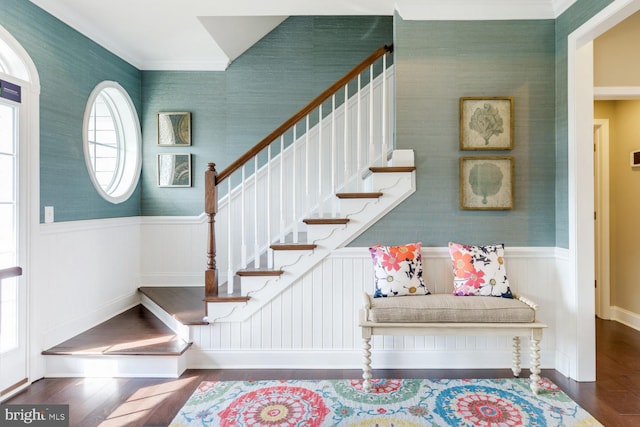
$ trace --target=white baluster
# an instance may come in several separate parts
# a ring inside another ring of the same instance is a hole
[[[309,116],[307,113],[305,124],[306,127],[305,132],[305,195],[305,215],[307,215],[310,211],[310,154],[309,123]]]
[[[297,124],[293,126],[293,141],[292,180],[291,179],[292,187],[292,213],[293,235],[293,242],[297,244],[298,240],[297,207],[297,193],[296,195],[297,187],[297,131]]]
[[[254,267],[259,269],[260,265],[259,236],[258,216],[258,158],[257,154],[254,158],[254,219]]]
[[[317,179],[318,187],[318,211],[321,215],[323,212],[323,201],[322,184],[323,180],[322,167],[322,160],[323,156],[322,147],[322,140],[323,114],[322,103],[319,107],[318,124],[318,175]]]
[[[267,218],[266,219],[266,229],[267,237],[266,241],[267,253],[267,268],[273,268],[273,260],[271,256],[271,252],[270,245],[272,241],[272,234],[271,219],[272,215],[271,208],[271,203],[273,196],[274,192],[272,190],[272,149],[270,144],[267,149],[267,194],[265,195],[267,204],[266,211]]]
[[[280,204],[279,208],[280,222],[279,229],[280,243],[284,243],[285,239],[285,233],[284,235],[285,225],[285,214],[284,201],[285,197],[284,178],[285,169],[284,158],[284,135],[282,135],[280,139],[280,180],[279,184],[280,190],[279,204]]]
[[[382,147],[381,149],[382,153],[382,165],[386,167],[388,155],[388,146],[387,123],[388,118],[387,99],[387,83],[386,76],[387,72],[386,61],[387,56],[384,54],[382,59],[383,63],[382,78],[382,121],[381,119]]]
[[[246,269],[247,263],[247,256],[246,233],[246,175],[245,166],[243,165],[241,169],[242,173],[241,194],[241,216],[240,220],[241,224],[241,267]]]
[[[374,68],[372,63],[369,72],[370,72],[369,91],[369,154],[368,165],[373,166],[375,159],[375,147],[373,129],[374,131],[374,109],[373,88],[373,84]]]
[[[336,114],[335,109],[335,93],[332,97],[331,130],[331,191],[334,195],[336,192],[336,171],[337,167],[336,152],[336,138],[335,131],[336,133],[335,118]],[[337,217],[337,207],[335,201],[332,205],[332,213],[333,217]]]
[[[342,186],[344,186],[348,183],[349,179],[349,163],[350,159],[349,152],[349,128],[348,130],[349,123],[348,116],[349,118],[348,103],[348,83],[344,89],[344,102],[343,107],[344,119],[343,142],[343,152],[344,158],[343,171]]]
[[[234,239],[232,231],[233,208],[231,177],[227,177],[227,201],[228,199],[227,208],[228,215],[227,224],[227,292],[231,295],[234,291],[234,286],[233,279],[234,275],[233,268],[233,247],[232,243]]]
[[[357,145],[356,150],[356,191],[360,191],[361,187],[361,178],[360,180],[362,166],[361,161],[361,95],[361,74],[359,74],[357,81],[357,105],[356,132],[357,132],[356,141]]]

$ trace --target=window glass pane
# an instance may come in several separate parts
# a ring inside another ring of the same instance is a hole
[[[16,278],[11,278],[2,280],[2,286],[0,290],[0,353],[6,352],[17,347],[18,343],[18,322],[16,322],[18,312],[17,295],[17,282]]]
[[[15,233],[17,228],[15,212],[15,205],[11,204],[0,204],[0,268],[7,268],[15,266],[17,264],[16,253],[16,237]]]
[[[9,155],[0,154],[0,203],[12,203],[15,201],[14,170],[14,157]]]
[[[95,88],[90,97],[85,111],[84,128],[84,141],[85,159],[94,185],[102,197],[114,203],[118,203],[128,199],[137,184],[140,174],[140,128],[135,108],[125,91],[116,82],[102,82]]]
[[[0,153],[14,153],[14,137],[13,133],[15,116],[14,118],[14,108],[7,105],[0,104]]]

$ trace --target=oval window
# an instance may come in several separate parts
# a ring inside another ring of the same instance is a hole
[[[141,173],[141,130],[136,110],[131,99],[127,93],[117,82],[105,81],[97,85],[91,93],[84,113],[83,130],[83,146],[86,162],[90,177],[95,188],[103,198],[112,203],[120,203],[126,201],[136,188]]]

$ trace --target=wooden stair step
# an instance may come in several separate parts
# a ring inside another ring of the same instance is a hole
[[[203,299],[205,295],[205,291],[203,286],[198,286],[194,287],[140,287],[138,290],[175,319],[183,325],[205,325],[208,323],[203,320],[205,314],[205,305]]]
[[[369,170],[374,173],[386,173],[407,172],[412,172],[416,170],[416,166],[387,166],[385,167],[370,167]]]
[[[337,193],[336,196],[337,197],[341,199],[356,199],[375,198],[379,198],[384,194],[381,192],[354,192],[350,193]]]
[[[228,284],[229,283],[225,282],[218,287],[218,296],[209,296],[204,298],[204,302],[217,302],[226,303],[245,302],[251,299],[249,296],[245,296],[241,295],[241,286],[240,279],[237,275],[233,277],[234,283],[234,291],[230,294],[227,292]]]
[[[330,225],[334,224],[339,225],[347,224],[350,220],[347,218],[308,218],[303,220],[303,222],[308,225]]]
[[[257,268],[248,268],[237,271],[237,275],[242,277],[263,276],[281,276],[285,272],[279,269]]]
[[[301,251],[306,250],[314,250],[317,246],[316,244],[302,243],[279,243],[277,244],[273,244],[269,247],[275,251],[293,250],[293,251],[297,250]]]
[[[142,305],[138,305],[58,345],[52,347],[42,352],[43,355],[112,355],[180,356],[192,345],[177,336],[174,332]]]

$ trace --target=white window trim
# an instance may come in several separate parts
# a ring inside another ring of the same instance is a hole
[[[124,88],[115,81],[103,81],[94,88],[90,95],[85,108],[83,123],[83,150],[87,169],[93,185],[102,198],[114,204],[119,204],[129,199],[137,187],[141,173],[142,158],[141,149],[142,142],[141,129],[136,109],[130,97]],[[98,182],[93,169],[88,142],[88,125],[93,105],[96,99],[104,90],[110,91],[115,90],[125,103],[119,105],[119,113],[123,122],[123,133],[135,133],[137,141],[126,141],[124,149],[128,151],[123,166],[125,170],[117,172],[122,175],[121,182],[113,193],[107,193]]]

